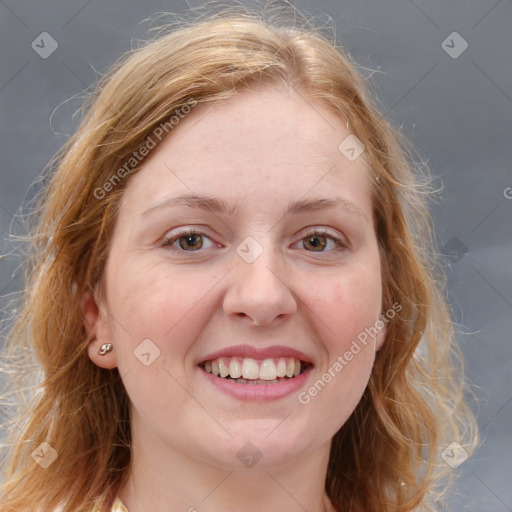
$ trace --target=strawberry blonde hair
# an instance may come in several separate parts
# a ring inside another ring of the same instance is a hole
[[[475,419],[466,401],[461,354],[454,342],[454,333],[427,203],[431,190],[427,166],[414,163],[414,149],[378,110],[360,74],[343,49],[307,21],[272,10],[237,7],[189,20],[168,24],[157,35],[121,58],[102,79],[84,106],[84,116],[78,129],[50,162],[30,228],[25,284],[15,321],[6,333],[2,369],[7,377],[1,397],[4,416],[3,470],[0,511],[51,510],[60,505],[65,512],[91,509],[109,510],[130,469],[130,404],[117,368],[108,371],[95,365],[87,355],[88,338],[84,329],[79,297],[102,281],[109,240],[116,221],[121,196],[132,175],[140,169],[144,159],[104,194],[98,193],[158,127],[186,105],[223,102],[239,90],[259,84],[273,88],[286,83],[310,101],[320,102],[337,114],[364,145],[369,164],[375,229],[382,260],[383,312],[397,303],[403,307],[389,322],[386,341],[377,355],[367,388],[352,415],[333,437],[325,489],[335,509],[341,512],[405,512],[415,510],[437,510],[453,471],[439,455],[453,441],[471,453],[477,441]],[[48,467],[42,467],[33,455],[44,441],[59,455]]]

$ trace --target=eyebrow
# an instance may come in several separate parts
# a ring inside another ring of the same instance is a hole
[[[200,196],[192,194],[186,194],[177,197],[165,198],[155,203],[142,213],[142,217],[157,209],[165,207],[179,206],[183,206],[205,210],[214,213],[224,214],[234,216],[240,214],[240,204],[237,200],[232,204],[220,198],[209,196]],[[325,209],[337,207],[362,217],[367,220],[367,216],[361,209],[351,202],[341,197],[335,197],[333,198],[317,198],[306,200],[299,200],[289,203],[286,214],[302,214]]]

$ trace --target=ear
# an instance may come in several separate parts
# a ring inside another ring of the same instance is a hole
[[[117,359],[115,353],[115,345],[108,320],[108,314],[106,310],[99,301],[97,291],[88,290],[84,292],[81,298],[81,308],[84,326],[88,336],[91,340],[87,348],[88,354],[91,360],[98,366],[107,369],[112,369],[117,367]],[[104,343],[112,343],[114,346],[114,350],[104,355],[99,355],[99,350]]]

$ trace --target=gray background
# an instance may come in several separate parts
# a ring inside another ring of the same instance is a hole
[[[478,419],[483,443],[477,454],[454,471],[460,476],[458,493],[453,496],[450,510],[498,512],[512,510],[511,460],[512,388],[512,352],[510,331],[512,326],[512,282],[509,270],[511,252],[512,175],[511,170],[512,69],[510,58],[512,46],[512,6],[509,0],[486,0],[478,1],[374,0],[320,1],[314,2],[293,2],[296,7],[327,21],[330,14],[336,27],[337,38],[360,65],[377,71],[369,82],[380,100],[382,112],[411,139],[428,162],[438,184],[443,186],[440,199],[433,212],[448,266],[450,299],[459,325],[458,340],[466,356],[467,373],[479,399]],[[131,39],[143,38],[147,30],[139,22],[159,11],[182,12],[188,8],[185,2],[100,0],[62,1],[36,0],[0,0],[0,241],[3,254],[11,249],[9,233],[21,234],[23,230],[15,212],[34,194],[30,186],[48,161],[76,127],[77,119],[72,118],[87,90],[131,44]],[[23,283],[15,256],[7,255],[0,260],[0,294],[4,308],[11,293],[19,290]],[[44,59],[30,46],[42,32],[47,32],[59,43],[56,51]],[[463,42],[451,33],[458,32],[469,46],[458,58]],[[13,311],[2,312],[5,320]]]

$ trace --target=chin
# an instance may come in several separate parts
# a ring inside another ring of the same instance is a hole
[[[243,434],[235,435],[231,438],[226,435],[217,438],[206,434],[200,440],[187,442],[183,449],[195,445],[198,450],[196,454],[198,459],[207,464],[228,471],[237,471],[245,469],[269,467],[285,464],[290,461],[299,453],[308,448],[304,442],[304,436],[297,436],[283,430],[278,436],[275,431],[269,435],[270,429],[266,429],[263,437],[257,428],[254,432],[249,428]],[[275,428],[275,420],[272,427]]]

